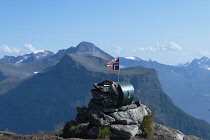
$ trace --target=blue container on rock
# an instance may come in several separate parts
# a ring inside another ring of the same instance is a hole
[[[119,88],[118,87],[119,93],[119,106],[122,106],[131,104],[134,98],[134,88],[132,84],[128,82],[120,82],[119,84],[118,82]]]

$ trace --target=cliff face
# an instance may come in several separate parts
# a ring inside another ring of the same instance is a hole
[[[40,73],[27,80],[12,90],[0,97],[0,109],[3,113],[0,117],[0,130],[4,130],[7,128],[12,132],[26,134],[35,133],[38,131],[52,131],[56,125],[70,120],[75,118],[76,112],[75,108],[78,106],[82,107],[87,105],[91,97],[90,93],[90,89],[92,89],[92,84],[108,79],[112,79],[113,81],[117,81],[117,72],[110,70],[105,67],[105,60],[86,54],[80,53],[78,54],[73,54],[67,55],[58,63],[53,67],[44,73]],[[210,127],[208,123],[194,118],[188,115],[175,106],[167,95],[162,90],[155,70],[141,67],[131,68],[122,70],[120,74],[120,81],[130,81],[134,87],[135,91],[135,101],[139,99],[153,111],[156,115],[156,122],[178,129],[188,135],[195,135],[199,137],[208,138],[210,137]]]
[[[184,112],[176,106],[173,103],[169,97],[162,91],[161,87],[157,78],[157,75],[155,71],[152,72],[143,74],[144,75],[139,76],[135,75],[131,80],[131,83],[134,85],[136,94],[135,96],[142,101],[142,103],[148,106],[156,115],[156,117],[155,122],[177,129],[178,129],[185,134],[190,135],[194,135],[199,136],[205,138],[209,138],[210,136],[210,128],[208,123],[202,120],[197,119],[191,116]]]

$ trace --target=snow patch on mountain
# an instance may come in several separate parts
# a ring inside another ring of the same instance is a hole
[[[35,54],[41,52],[47,52],[44,50],[39,50],[32,52]]]
[[[139,61],[143,59],[133,56],[125,56],[127,57],[123,57],[123,58],[131,60],[135,60]]]
[[[124,57],[127,59],[136,60],[136,57]]]

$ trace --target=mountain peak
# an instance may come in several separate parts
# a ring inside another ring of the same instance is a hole
[[[187,67],[193,69],[191,68],[195,69],[198,68],[210,70],[210,59],[208,57],[204,56],[203,57],[199,59],[194,59],[190,64],[189,62],[187,66],[186,64]]]
[[[103,59],[108,60],[113,59],[113,57],[102,50],[94,45],[93,43],[82,41],[84,42],[79,43],[76,47],[71,47],[65,50],[60,50],[55,56],[59,57],[60,58],[64,56],[65,54],[78,53],[83,52],[87,54],[90,54],[96,57],[99,57]]]
[[[83,41],[84,42],[79,43],[76,48],[77,50],[77,52],[94,52],[99,50],[101,50],[92,43]]]
[[[205,56],[204,55],[203,57],[199,59],[202,61],[209,61],[209,58]]]

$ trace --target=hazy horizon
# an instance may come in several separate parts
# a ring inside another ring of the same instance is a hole
[[[71,0],[67,1],[63,0],[58,1],[54,0],[36,1],[14,0],[12,1],[0,1],[0,16],[1,20],[0,33],[0,59],[5,55],[19,55],[31,52],[37,50],[49,50],[55,53],[61,49],[65,49],[78,44],[83,41],[88,41],[115,57],[118,56],[135,56],[147,60],[151,59],[160,63],[174,65],[191,61],[196,58],[200,58],[203,56],[210,57],[210,43],[209,38],[210,34],[209,29],[210,18],[209,13],[210,1],[205,0],[201,1],[184,1],[180,0],[172,1],[161,0],[157,1],[145,1],[133,0],[134,1],[119,0],[113,1],[109,0],[103,1],[91,0],[87,1],[83,0]]]

